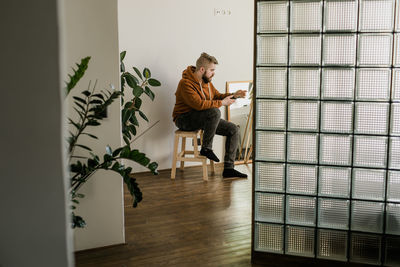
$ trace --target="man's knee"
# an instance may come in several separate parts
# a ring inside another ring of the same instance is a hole
[[[221,117],[221,111],[217,108],[211,108],[207,110],[208,118],[214,120],[219,120]]]
[[[233,123],[231,122],[229,122],[228,125],[227,130],[228,128],[228,134],[231,136],[239,136],[239,127]]]

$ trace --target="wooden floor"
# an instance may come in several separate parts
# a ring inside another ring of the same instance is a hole
[[[201,168],[197,167],[187,168],[183,171],[177,170],[176,181],[170,181],[170,170],[161,171],[159,175],[143,174],[137,175],[137,180],[143,193],[143,200],[136,209],[130,206],[131,200],[129,193],[125,192],[126,245],[117,246],[80,252],[76,253],[76,266],[118,266],[122,267],[135,266],[255,266],[250,264],[251,240],[251,166],[239,165],[235,168],[249,174],[249,179],[237,179],[223,180],[221,166],[216,166],[216,175],[209,175],[209,182],[203,182]]]

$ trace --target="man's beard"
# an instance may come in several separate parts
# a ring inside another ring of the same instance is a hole
[[[205,84],[206,82],[206,84],[210,82],[210,78],[207,78],[203,73],[202,79]]]

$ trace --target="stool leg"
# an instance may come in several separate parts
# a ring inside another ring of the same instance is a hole
[[[181,151],[183,151],[183,156],[185,156],[185,152],[184,152],[186,148],[186,137],[182,137]],[[184,162],[182,159],[180,162],[180,169],[183,170],[184,168]]]
[[[211,160],[210,161],[211,170],[212,174],[215,174],[215,169],[214,162],[215,161]]]
[[[176,173],[176,168],[177,158],[178,150],[179,136],[177,135],[175,135],[174,146],[173,158],[171,172],[171,179],[175,179]]]
[[[204,159],[202,163],[203,169],[203,179],[204,181],[208,181],[208,177],[207,166],[207,159]]]
[[[196,157],[200,156],[198,148],[199,144],[198,145],[197,135],[193,135],[193,149],[194,157]]]

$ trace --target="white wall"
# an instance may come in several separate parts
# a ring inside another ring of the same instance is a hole
[[[253,1],[241,0],[200,1],[190,0],[168,0],[164,1],[154,0],[143,1],[135,0],[119,0],[119,30],[120,50],[127,50],[126,66],[149,67],[154,77],[161,81],[162,86],[154,89],[156,96],[154,103],[149,100],[144,101],[144,110],[150,121],[149,124],[143,121],[140,128],[139,134],[148,126],[160,119],[159,123],[136,142],[135,146],[159,164],[159,169],[171,168],[173,145],[173,134],[176,128],[172,120],[172,112],[175,101],[175,91],[183,70],[189,65],[193,65],[202,52],[206,52],[216,57],[220,63],[213,81],[214,84],[220,92],[225,92],[225,81],[252,80],[253,48],[253,35],[254,5]],[[223,140],[220,136],[214,139],[214,149],[219,157],[223,160]],[[230,9],[231,16],[214,16],[214,8]],[[134,171],[147,171],[142,167],[134,165]],[[220,109],[225,115],[225,107]]]
[[[67,0],[65,4],[67,66],[71,67],[82,58],[88,56],[92,56],[87,72],[72,93],[77,94],[86,89],[90,79],[94,83],[97,78],[97,90],[108,89],[110,83],[119,88],[119,52],[118,43],[117,0]],[[124,229],[123,196],[122,178],[112,171],[102,171],[95,174],[83,187],[81,193],[85,194],[85,198],[81,200],[76,213],[84,218],[87,224],[86,228],[75,230],[75,249],[80,250],[116,244],[124,243]],[[94,148],[96,154],[101,155],[105,154],[105,147],[108,143],[112,148],[120,147],[120,104],[118,100],[108,109],[108,118],[103,121],[101,126],[92,128],[92,133],[98,136],[99,140],[88,139],[84,142]],[[68,115],[76,116],[71,107]]]
[[[61,91],[62,83],[62,62],[59,34],[58,6],[60,1],[46,0],[40,1],[22,0],[0,1],[0,30],[1,34],[0,55],[2,63],[0,67],[0,89],[2,93],[2,102],[0,106],[1,125],[0,136],[1,143],[0,178],[0,266],[9,267],[29,266],[33,267],[60,266],[73,266],[72,243],[72,233],[67,215],[67,206],[66,190],[67,180],[63,166],[62,109]]]

